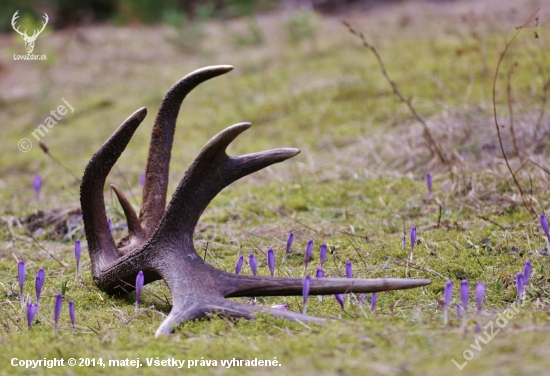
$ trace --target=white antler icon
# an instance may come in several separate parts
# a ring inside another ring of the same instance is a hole
[[[18,11],[16,11],[12,18],[11,24],[15,31],[22,37],[25,42],[25,48],[29,54],[33,52],[35,42],[37,38],[45,28],[47,24],[49,19],[47,14],[45,12],[44,17],[45,21],[43,23],[42,29],[38,31],[39,30],[34,30],[33,35],[29,37],[26,33],[27,29],[23,32],[19,32],[19,27],[16,27],[16,20],[19,16],[18,15]]]

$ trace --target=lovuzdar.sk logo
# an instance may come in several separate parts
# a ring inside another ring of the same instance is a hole
[[[49,18],[46,12],[43,17],[44,21],[40,30],[33,30],[33,35],[29,36],[26,29],[23,33],[19,30],[19,26],[16,26],[16,21],[19,16],[17,10],[12,17],[11,24],[14,30],[21,36],[25,43],[25,48],[27,52],[27,55],[18,55],[14,54],[14,60],[46,60],[47,58],[45,54],[40,55],[36,55],[32,54],[35,45],[35,41],[45,28],[48,22]]]

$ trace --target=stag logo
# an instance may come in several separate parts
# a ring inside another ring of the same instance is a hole
[[[25,42],[25,47],[28,54],[31,54],[33,51],[36,39],[42,32],[45,28],[47,24],[49,19],[46,13],[44,15],[44,20],[42,28],[38,31],[39,30],[34,30],[32,36],[28,36],[26,32],[27,30],[23,32],[19,31],[19,26],[16,27],[16,21],[18,17],[18,11],[16,11],[11,20],[11,24],[15,31],[22,37]]]

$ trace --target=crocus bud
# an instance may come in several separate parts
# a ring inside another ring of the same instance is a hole
[[[289,235],[286,246],[286,254],[287,254],[291,251],[291,247],[294,239],[294,234],[292,231]]]
[[[145,183],[145,177],[146,177],[145,173],[142,173],[140,176],[140,177],[139,181],[141,186],[143,187]]]
[[[340,305],[343,310],[344,310],[344,299],[343,294],[337,294],[336,293],[335,298]]]
[[[258,275],[257,274],[257,264],[255,256],[251,253],[249,256],[249,265],[254,276]]]
[[[110,233],[113,234],[113,224],[110,218],[107,219],[107,220],[109,228]]]
[[[540,217],[540,223],[543,230],[546,236],[548,244],[550,245],[550,232],[548,222],[546,216],[543,214],[541,214]]]
[[[410,237],[411,241],[411,249],[410,260],[411,262],[413,258],[414,248],[416,241],[416,232],[417,234],[416,226],[414,226],[411,231]]]
[[[468,281],[466,280],[462,280],[461,282],[460,291],[460,295],[462,304],[462,308],[466,311],[468,310],[469,292],[469,288]]]
[[[429,198],[431,201],[432,197],[432,180],[431,175],[432,174],[428,173],[426,175],[426,180],[429,193]]]
[[[324,242],[320,247],[320,256],[319,256],[321,268],[322,268],[326,260],[327,252],[327,246]]]
[[[18,263],[18,278],[20,289],[21,306],[24,307],[24,297],[23,290],[24,284],[26,277],[26,271],[25,262],[21,259]]]
[[[376,292],[372,294],[371,301],[371,312],[374,312],[376,305],[377,300],[377,296]]]
[[[316,272],[316,278],[324,278],[324,273],[323,269],[319,267]]]
[[[81,252],[82,252],[80,239],[77,239],[75,243],[75,249],[74,247],[75,252],[76,268],[76,277],[78,280],[79,270],[79,265],[81,256]]]
[[[361,293],[360,296],[360,304],[363,305],[364,305],[365,300],[366,296],[366,293]]]
[[[309,294],[310,288],[310,284],[311,284],[310,280],[310,276],[308,273],[304,279],[303,286],[303,314],[307,313],[306,312],[306,305]]]
[[[76,329],[75,322],[75,309],[73,301],[71,301],[73,300],[69,301],[69,312],[71,323],[74,329]]]
[[[352,278],[352,265],[351,261],[348,261],[346,264],[346,277],[348,278]]]
[[[444,307],[447,309],[450,305],[452,298],[453,282],[450,280],[448,280],[445,286],[444,293]]]
[[[245,256],[241,255],[238,260],[235,267],[235,274],[237,274],[238,275],[241,271],[244,261],[244,257]]]
[[[453,284],[451,280],[448,280],[445,286],[444,293],[444,324],[447,324],[448,320],[448,309],[450,305],[452,298],[452,296]]]
[[[524,265],[524,282],[525,288],[528,284],[530,279],[531,269],[531,264],[529,260],[527,260]]]
[[[307,269],[308,264],[312,254],[313,244],[313,239],[310,239],[307,244],[306,248],[305,259],[305,268]]]
[[[26,308],[27,321],[28,325],[28,329],[30,329],[32,322],[33,319],[36,313],[38,308],[38,304],[33,304],[29,302],[28,301]]]
[[[475,294],[476,302],[478,313],[481,312],[483,299],[484,299],[486,289],[485,285],[481,282],[477,282],[476,286],[475,287]]]
[[[33,187],[35,194],[36,199],[38,199],[43,183],[41,176],[38,174],[34,176],[33,183]]]
[[[516,286],[518,295],[518,299],[521,301],[522,300],[522,296],[524,292],[524,277],[522,273],[518,273],[516,277]]]
[[[136,286],[135,284],[136,292],[136,312],[138,311],[139,307],[139,301],[140,297],[144,284],[144,275],[143,271],[139,271],[136,278]]]
[[[40,268],[37,274],[35,281],[36,296],[37,300],[37,305],[40,301],[40,297],[42,288],[45,281],[45,274],[44,269]]]
[[[275,259],[274,252],[272,248],[269,248],[267,254],[267,262],[270,272],[271,276],[274,276],[275,266]]]
[[[63,300],[61,292],[59,292],[56,297],[56,299],[54,309],[54,335],[57,335],[58,323],[61,313],[62,307],[62,300]]]

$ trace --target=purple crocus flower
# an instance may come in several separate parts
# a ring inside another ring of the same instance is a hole
[[[320,256],[319,256],[321,268],[322,268],[326,260],[327,252],[327,246],[324,242],[320,247]]]
[[[43,181],[40,175],[38,174],[34,176],[33,183],[33,187],[35,194],[36,199],[38,200],[41,189],[42,189]]]
[[[316,272],[316,278],[324,278],[324,272],[322,268],[320,267],[319,267]]]
[[[411,247],[410,260],[411,262],[413,258],[414,248],[416,241],[416,235],[417,231],[416,226],[414,226],[411,231],[410,237],[411,241]]]
[[[524,292],[525,285],[524,284],[524,276],[522,273],[518,273],[516,277],[516,286],[518,295],[518,299],[521,301],[522,300],[522,296]]]
[[[348,278],[352,278],[352,265],[351,261],[348,261],[346,264],[346,277]]]
[[[528,284],[530,279],[531,269],[531,264],[529,260],[527,260],[524,265],[524,284],[526,288]]]
[[[270,272],[271,276],[274,276],[275,266],[275,259],[274,252],[272,248],[269,248],[267,254],[267,262]]]
[[[69,301],[69,312],[71,323],[74,329],[76,329],[75,322],[75,309],[73,301],[71,301],[73,300]]]
[[[29,302],[28,302],[26,306],[26,313],[27,317],[28,329],[30,329],[32,322],[33,319],[36,313],[38,308],[38,304],[33,304]]]
[[[61,292],[59,292],[56,297],[56,299],[54,309],[54,335],[56,335],[57,334],[58,324],[59,319],[61,314],[63,297]]]
[[[142,173],[139,180],[141,186],[143,187],[145,183],[145,177],[146,177],[145,173]]]
[[[287,254],[291,251],[291,247],[294,239],[294,234],[292,231],[289,235],[286,246],[286,254]]]
[[[26,273],[25,262],[21,259],[18,263],[18,278],[20,289],[21,306],[24,307],[24,297],[23,290],[24,284],[26,277]]]
[[[360,304],[363,305],[364,305],[365,300],[366,296],[366,293],[361,293],[360,298]]]
[[[303,314],[307,313],[306,312],[306,305],[310,290],[311,281],[310,280],[310,276],[308,273],[304,279],[303,286]]]
[[[432,180],[431,175],[432,174],[428,173],[426,175],[426,180],[429,193],[429,198],[431,201],[432,197]]]
[[[405,249],[406,247],[406,235],[403,235],[402,242],[402,249]]]
[[[113,234],[113,224],[110,218],[107,219],[107,220],[109,228],[110,233]]]
[[[550,248],[550,231],[547,219],[545,215],[541,213],[540,218],[540,223],[543,230],[546,236],[547,240],[547,244]]]
[[[460,295],[462,304],[462,308],[466,311],[468,310],[469,292],[469,287],[468,282],[467,280],[463,280],[461,281],[460,290]]]
[[[337,294],[336,293],[335,298],[338,302],[343,310],[344,310],[344,299],[343,294]]]
[[[475,287],[475,295],[478,313],[481,312],[482,304],[485,294],[486,289],[485,285],[481,282],[477,282],[476,286]]]
[[[237,274],[238,275],[241,271],[244,261],[244,257],[245,256],[241,255],[238,260],[235,267],[235,274]]]
[[[139,309],[139,301],[140,297],[144,284],[144,275],[143,271],[139,271],[136,278],[136,282],[135,286],[136,292],[136,313]]]
[[[255,256],[251,253],[249,256],[249,264],[252,272],[255,277],[257,274],[257,264]]]
[[[44,269],[40,268],[37,274],[35,281],[36,296],[37,300],[37,304],[40,303],[40,297],[42,288],[45,281],[45,274]]]
[[[374,312],[376,305],[377,299],[377,295],[375,291],[372,295],[371,300],[371,312]]]
[[[310,239],[307,244],[306,248],[305,259],[305,268],[307,269],[308,264],[312,254],[313,244],[313,239]]]
[[[76,277],[78,280],[79,272],[79,265],[81,256],[81,252],[82,252],[80,239],[77,239],[75,243],[75,249],[74,247],[75,252],[76,268]]]
[[[448,320],[448,309],[450,305],[452,298],[453,286],[453,282],[450,280],[448,280],[445,286],[444,293],[444,324],[447,324]]]

